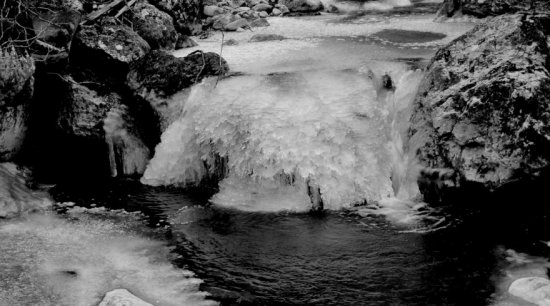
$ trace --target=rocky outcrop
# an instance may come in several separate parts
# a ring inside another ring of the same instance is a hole
[[[133,91],[135,95],[144,99],[157,111],[160,117],[161,127],[165,127],[168,122],[175,114],[171,111],[170,104],[178,102],[171,99],[174,95],[191,86],[206,77],[211,76],[222,76],[230,70],[225,60],[215,53],[209,53],[195,52],[183,58],[177,58],[163,51],[152,51],[145,57],[131,65],[131,68],[127,78],[127,85]]]
[[[432,182],[438,178],[438,173],[444,173],[449,184],[440,184],[439,186],[474,184],[488,190],[493,190],[513,181],[528,178],[536,178],[550,167],[550,54],[542,26],[536,18],[523,15],[504,15],[485,22],[438,51],[429,66],[417,96],[411,121],[409,146],[417,155],[421,163],[428,169],[424,173],[424,180]],[[429,191],[421,186],[426,197]]]
[[[28,212],[37,210],[41,210],[51,206],[52,202],[43,194],[31,191],[26,185],[27,177],[24,170],[19,169],[14,163],[0,163],[0,218],[14,217],[24,212]]]
[[[168,14],[158,9],[154,6],[144,1],[141,1],[133,7],[132,22],[134,30],[143,38],[148,42],[152,49],[159,49],[170,50],[174,49],[177,39],[177,33],[175,29],[172,17]]]
[[[26,133],[29,102],[33,95],[34,85],[34,80],[33,76],[35,69],[34,62],[30,57],[18,55],[14,50],[0,50],[0,161],[11,160],[19,151],[21,147]]]
[[[459,16],[463,14],[481,18],[505,14],[510,14],[522,11],[529,11],[533,12],[548,11],[550,8],[550,2],[546,0],[535,0],[531,1],[521,0],[445,0],[438,12],[438,16],[447,17]]]

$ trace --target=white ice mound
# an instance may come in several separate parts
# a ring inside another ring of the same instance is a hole
[[[527,277],[523,278],[519,278],[512,283],[508,289],[509,293],[524,300],[539,306],[550,306],[550,282],[547,278],[539,277]]]
[[[194,88],[185,106],[184,115],[170,126],[162,136],[162,140],[142,179],[144,183],[152,185],[185,185],[197,183],[214,170],[219,160],[216,156],[227,157],[226,174],[244,180],[285,181],[291,185],[310,183],[320,187],[325,209],[337,209],[366,201],[378,201],[393,194],[390,177],[392,159],[387,149],[390,138],[389,101],[379,98],[377,87],[369,75],[351,71],[331,72],[288,73],[264,76],[247,76],[233,77],[218,83],[215,88],[215,80],[208,81]]]
[[[140,299],[125,289],[116,289],[107,293],[102,301],[98,306],[154,306]]]

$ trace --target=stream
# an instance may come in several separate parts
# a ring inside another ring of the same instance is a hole
[[[522,276],[547,275],[548,214],[533,210],[486,213],[471,203],[462,207],[430,207],[418,200],[415,161],[403,144],[414,97],[429,61],[438,48],[471,29],[476,24],[462,21],[434,23],[436,1],[333,2],[342,13],[307,17],[269,18],[270,26],[249,31],[213,35],[200,41],[198,47],[175,52],[180,57],[197,50],[221,52],[234,74],[224,79],[210,78],[178,95],[170,121],[140,182],[133,180],[113,180],[93,184],[77,182],[55,186],[50,192],[57,204],[56,211],[0,221],[0,305],[97,305],[107,291],[123,287],[153,305],[527,305],[507,292],[510,282]],[[199,188],[195,185],[214,173],[224,173],[218,188]],[[257,34],[275,34],[285,36],[282,40],[249,42]],[[324,212],[310,213],[315,194]],[[236,44],[220,46],[231,38]],[[497,208],[499,203],[482,203]]]

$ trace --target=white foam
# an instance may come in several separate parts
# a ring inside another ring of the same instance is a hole
[[[82,306],[97,305],[105,293],[113,289],[124,288],[144,300],[157,306],[210,305],[215,303],[204,299],[206,294],[198,289],[200,282],[191,272],[174,268],[167,260],[168,249],[163,242],[144,237],[135,232],[133,228],[144,226],[128,214],[110,216],[96,209],[98,213],[94,215],[75,208],[70,214],[71,221],[48,215],[34,215],[24,219],[0,222],[0,269],[2,273],[0,280],[0,305],[67,306]]]

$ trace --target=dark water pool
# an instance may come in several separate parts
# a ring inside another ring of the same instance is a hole
[[[149,216],[151,226],[170,224],[166,239],[174,246],[174,265],[194,271],[204,281],[202,288],[213,294],[212,298],[226,305],[489,305],[493,299],[497,280],[503,273],[502,261],[508,248],[546,257],[550,249],[537,241],[550,239],[546,212],[524,209],[521,213],[505,210],[488,213],[472,209],[444,210],[442,214],[448,221],[449,227],[434,232],[424,233],[407,233],[405,227],[392,225],[382,217],[362,217],[346,212],[335,212],[322,215],[245,213],[212,207],[206,203],[211,193],[204,191],[186,191],[143,187],[134,182],[119,182],[92,187],[60,186],[52,191],[56,199],[62,201],[72,200],[82,205],[95,204],[130,210],[141,210]],[[523,203],[525,209],[529,203]]]

